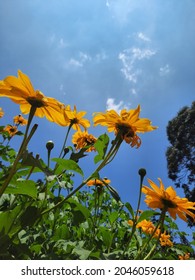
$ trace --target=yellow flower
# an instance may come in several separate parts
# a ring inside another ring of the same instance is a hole
[[[159,177],[160,187],[157,186],[154,182],[149,179],[148,180],[149,183],[152,189],[146,186],[143,186],[142,191],[142,192],[146,194],[146,198],[145,201],[147,205],[151,208],[155,209],[157,208],[165,210],[169,212],[170,216],[175,220],[177,215],[183,220],[187,222],[187,218],[186,215],[190,216],[191,218],[195,220],[195,214],[190,210],[195,210],[195,203],[190,201],[186,198],[180,198],[176,193],[174,189],[170,185],[166,190],[163,184],[161,179]]]
[[[108,132],[114,132],[117,136],[119,133],[124,141],[129,144],[133,147],[135,146],[138,148],[141,144],[141,140],[137,134],[138,133],[142,133],[146,132],[151,131],[157,128],[156,126],[151,126],[151,122],[149,119],[143,118],[139,118],[140,110],[140,106],[138,105],[137,109],[132,109],[128,111],[125,109],[121,110],[120,115],[114,110],[110,110],[105,113],[96,113],[94,117],[94,126],[98,125],[107,126]]]
[[[101,187],[105,186],[105,185],[110,183],[111,181],[109,179],[105,178],[103,180],[95,179],[89,180],[87,183],[88,186],[97,186]]]
[[[95,150],[94,145],[95,141],[96,143],[97,138],[95,138],[91,133],[90,135],[87,131],[81,132],[83,131],[78,131],[73,135],[72,140],[73,144],[75,144],[77,150],[80,149],[87,147],[85,146],[89,146],[89,147],[86,151],[86,152],[90,152],[94,150]]]
[[[16,126],[8,125],[3,129],[3,130],[9,133],[10,137],[13,137],[18,131],[17,127]]]
[[[0,117],[1,119],[4,115],[4,113],[1,107],[0,108]]]
[[[76,106],[74,106],[74,110],[72,110],[71,111],[70,106],[66,106],[64,110],[64,126],[69,126],[71,125],[74,130],[81,130],[80,127],[81,126],[86,130],[89,126],[90,128],[90,124],[89,120],[88,120],[82,117],[87,113],[84,111],[77,112]]]
[[[170,239],[170,235],[166,234],[166,232],[162,233],[161,233],[160,237],[159,241],[160,239],[160,242],[161,246],[165,246],[172,247],[173,245],[173,243]]]
[[[141,228],[143,232],[147,234],[151,234],[153,233],[155,228],[154,224],[150,221],[148,221],[145,219],[143,220],[136,225],[137,228]]]
[[[127,221],[128,225],[132,227],[134,223],[133,220],[129,220]]]
[[[53,98],[45,97],[43,93],[38,90],[34,90],[34,89],[29,78],[26,74],[22,73],[22,71],[18,70],[18,77],[12,76],[8,76],[2,81],[0,81],[0,96],[10,98],[14,103],[20,104],[20,109],[23,114],[29,114],[31,107],[36,108],[35,115],[39,117],[46,117],[50,121],[54,122],[58,124],[61,124],[63,118],[63,114],[61,112],[61,108],[63,104]]]
[[[179,260],[189,260],[190,256],[190,253],[185,253],[187,254],[181,255],[178,256]]]
[[[27,125],[27,121],[28,122],[24,117],[23,119],[23,116],[19,114],[20,115],[15,116],[13,119],[15,124],[18,125],[23,125],[21,126]]]

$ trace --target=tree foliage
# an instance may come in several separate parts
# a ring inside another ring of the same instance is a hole
[[[169,178],[175,181],[175,186],[183,189],[187,198],[192,201],[195,201],[195,188],[194,184],[195,180],[195,100],[190,107],[186,106],[181,109],[178,113],[176,117],[169,121],[167,128],[167,134],[170,145],[166,152],[167,161],[168,173]]]

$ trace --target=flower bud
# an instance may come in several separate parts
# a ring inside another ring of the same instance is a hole
[[[142,168],[140,168],[138,172],[141,177],[143,178],[146,174],[146,169]]]
[[[64,155],[65,155],[69,152],[69,148],[67,147],[65,147],[64,150]]]
[[[46,145],[47,150],[50,151],[54,148],[54,145],[53,140],[52,142],[51,140],[47,142]]]

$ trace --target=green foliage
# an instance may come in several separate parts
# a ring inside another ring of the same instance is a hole
[[[41,259],[56,260],[72,260],[77,259],[81,260],[134,259],[178,259],[178,255],[183,255],[189,252],[193,258],[194,241],[188,242],[187,236],[178,229],[177,224],[166,216],[163,222],[163,229],[171,235],[173,246],[162,246],[159,241],[136,226],[140,222],[147,220],[153,222],[156,227],[161,219],[161,213],[149,209],[140,214],[139,209],[133,209],[130,202],[123,203],[116,189],[101,179],[100,171],[113,160],[123,140],[116,138],[112,143],[106,133],[100,136],[94,144],[95,150],[94,161],[95,165],[94,170],[90,176],[86,178],[79,161],[85,159],[88,147],[77,150],[70,146],[64,149],[63,157],[51,159],[55,164],[54,168],[50,168],[50,154],[48,154],[48,162],[46,163],[39,157],[34,157],[32,153],[27,151],[24,140],[18,153],[10,145],[11,137],[2,131],[3,140],[0,146],[0,189],[2,193],[0,200],[0,259],[18,259],[37,260]],[[84,180],[77,186],[74,177],[77,173]],[[89,180],[99,181],[92,186],[86,187]],[[22,132],[17,135],[22,136]]]
[[[108,146],[109,142],[109,138],[107,134],[106,133],[100,136],[99,137],[94,145],[95,148],[98,153],[94,158],[94,162],[97,163],[102,160],[104,159]]]
[[[182,187],[187,198],[192,201],[195,201],[195,190],[194,186],[195,176],[195,118],[195,102],[192,102],[191,106],[188,107],[186,106],[180,109],[176,116],[171,120],[169,122],[167,126],[167,134],[170,145],[166,152],[169,179],[170,177],[175,183],[177,187]]]

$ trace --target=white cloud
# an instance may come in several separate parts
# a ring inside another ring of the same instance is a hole
[[[131,92],[133,95],[137,95],[137,92],[135,88],[133,88],[132,87]]]
[[[122,65],[121,72],[123,73],[126,79],[135,84],[136,83],[137,83],[138,76],[142,73],[142,67],[138,66],[140,67],[137,66],[138,61],[149,59],[156,54],[156,51],[153,50],[148,48],[140,48],[132,47],[134,48],[127,49],[120,53],[118,57],[120,61],[121,59]]]
[[[64,38],[60,37],[60,38],[56,36],[55,32],[54,34],[52,34],[49,38],[49,43],[55,47],[58,48],[64,48],[68,46],[68,45],[64,40]]]
[[[160,76],[165,76],[169,74],[170,72],[170,68],[169,64],[164,65],[166,66],[160,67],[159,74],[160,72]]]
[[[83,64],[86,62],[91,60],[91,56],[86,53],[80,52],[79,55],[80,62]]]
[[[67,45],[62,37],[61,39],[60,37],[58,45],[60,48],[65,48]]]
[[[91,56],[86,53],[81,52],[80,51],[77,59],[73,58],[70,59],[68,63],[69,66],[78,67],[83,67],[86,62],[91,61],[92,57],[91,59]]]
[[[115,99],[113,98],[108,98],[106,104],[106,110],[114,110],[119,113],[121,110],[125,108],[128,109],[128,106],[126,105],[124,105],[124,101],[119,101],[118,105],[116,102],[115,104]],[[129,103],[128,105],[130,105]]]
[[[143,32],[139,32],[138,34],[137,32],[137,37],[142,40],[146,42],[150,42],[151,41],[149,37],[146,36]]]
[[[101,62],[103,60],[107,59],[108,57],[106,53],[104,52],[106,51],[102,51],[98,53],[95,55],[95,58],[96,62]]]
[[[66,92],[64,90],[64,85],[62,84],[60,84],[59,88],[60,92],[64,95],[66,95]]]
[[[70,65],[74,67],[82,67],[83,65],[80,61],[73,58],[71,58],[68,63]]]

